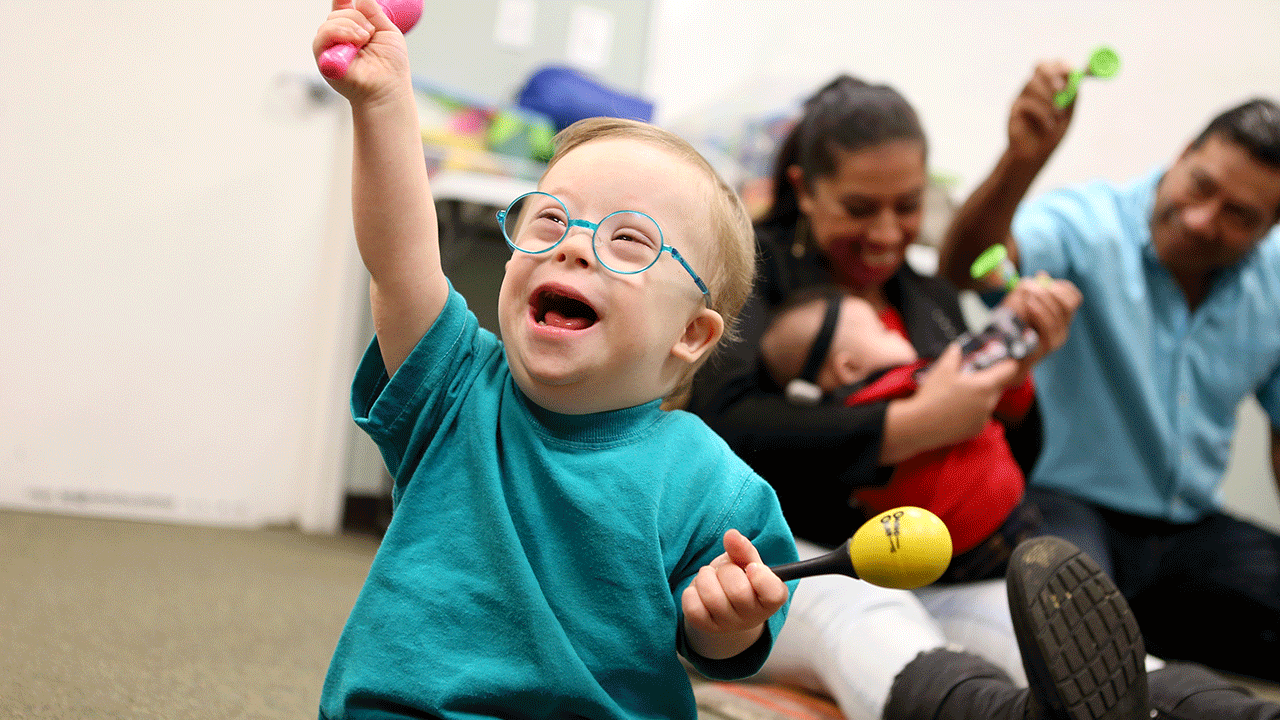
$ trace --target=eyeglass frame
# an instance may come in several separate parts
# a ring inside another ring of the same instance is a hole
[[[574,226],[589,229],[592,233],[591,244],[594,256],[601,266],[613,273],[623,275],[637,274],[649,269],[658,261],[663,251],[668,252],[689,274],[701,292],[707,307],[711,306],[710,292],[707,286],[679,252],[665,241],[665,236],[659,223],[651,216],[644,212],[631,210],[619,210],[610,213],[596,223],[577,218],[572,218],[564,202],[554,195],[541,191],[532,191],[520,195],[508,204],[507,208],[496,213],[496,218],[505,241],[513,250],[532,255],[542,254],[550,251],[562,243]],[[659,234],[660,246],[652,261],[647,265],[636,270],[622,271],[613,268],[600,257],[598,248],[596,230],[609,218],[623,213],[641,215],[653,223]],[[505,225],[505,220],[510,210],[518,203],[533,195],[542,195],[552,199],[565,210],[566,223],[564,231],[558,240],[542,250],[527,250],[516,245],[508,235]]]

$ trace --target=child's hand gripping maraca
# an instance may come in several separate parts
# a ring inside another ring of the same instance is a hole
[[[321,53],[317,62],[322,75],[331,79],[340,79],[345,75],[350,63],[359,50],[352,42],[341,42],[331,46]],[[402,33],[407,33],[420,18],[423,8],[423,0],[377,0],[387,16]]]
[[[932,512],[919,507],[903,506],[880,513],[866,522],[839,548],[821,556],[772,568],[775,574],[784,581],[822,574],[842,574],[884,587],[900,589],[911,589],[925,586],[938,579],[949,565],[952,555],[951,537],[944,523]]]

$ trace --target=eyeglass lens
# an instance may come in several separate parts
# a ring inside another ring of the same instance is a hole
[[[613,213],[600,221],[594,232],[595,254],[609,270],[626,273],[642,271],[655,262],[662,248],[662,234],[656,222],[642,212],[621,211]],[[569,228],[570,217],[564,205],[555,197],[542,193],[532,193],[516,199],[507,210],[503,218],[503,232],[510,243],[521,250],[533,253],[546,251],[565,237]]]

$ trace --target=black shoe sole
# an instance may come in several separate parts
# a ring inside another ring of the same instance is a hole
[[[1037,537],[1019,544],[1011,557],[1007,578],[1007,588],[1013,624],[1032,693],[1048,717],[1063,720],[1144,720],[1149,717],[1144,645],[1140,631],[1125,599],[1095,561],[1070,543],[1055,537]]]

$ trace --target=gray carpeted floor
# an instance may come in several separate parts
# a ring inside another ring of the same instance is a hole
[[[171,720],[194,718],[315,718],[321,686],[330,655],[376,549],[376,539],[365,537],[318,537],[285,530],[248,531],[0,512],[0,718],[153,718]]]

